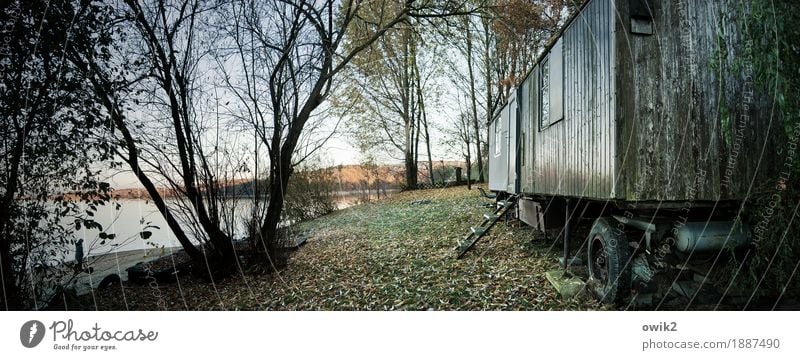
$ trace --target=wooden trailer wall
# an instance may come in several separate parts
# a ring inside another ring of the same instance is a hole
[[[519,125],[517,96],[515,91],[509,98],[505,110],[507,118],[508,128],[507,143],[508,147],[505,151],[508,153],[507,160],[507,176],[506,191],[513,194],[519,192],[519,181],[520,179],[518,175],[520,164],[518,161],[519,149]]]
[[[683,206],[685,201],[744,200],[755,186],[777,175],[782,161],[778,153],[783,127],[782,121],[773,113],[769,93],[757,85],[743,55],[745,44],[737,20],[748,7],[732,1],[642,0],[591,0],[586,3],[551,44],[511,98],[490,130],[490,190],[514,193],[520,191],[528,194],[636,201],[673,202],[662,206]]]
[[[504,117],[514,110],[519,110],[519,129],[516,147],[510,134],[509,156],[489,160],[509,161],[514,154],[519,154],[518,168],[521,191],[529,194],[637,201],[667,201],[663,206],[683,206],[686,201],[746,200],[753,186],[777,175],[781,160],[777,152],[783,124],[770,112],[772,108],[768,92],[758,87],[742,58],[745,45],[737,19],[748,8],[732,1],[638,0],[591,0],[571,19],[558,38],[554,40],[516,92],[516,105],[503,110]],[[501,165],[512,175],[513,163]],[[508,190],[513,176],[505,178]]]
[[[519,169],[520,191],[524,193],[532,193],[534,189],[533,185],[534,165],[534,148],[533,148],[535,132],[538,130],[536,126],[536,118],[533,117],[539,107],[536,102],[538,98],[537,94],[538,88],[534,85],[538,83],[538,75],[535,69],[528,76],[521,85],[518,92],[518,103],[519,120],[518,155],[520,164]]]
[[[779,140],[782,135],[783,123],[771,113],[773,107],[767,91],[758,88],[743,52],[746,47],[738,21],[747,10],[747,2],[724,0],[707,1],[667,0],[636,1],[614,0],[621,15],[614,26],[616,55],[613,59],[615,68],[617,120],[621,123],[617,133],[618,163],[620,168],[619,197],[629,200],[690,200],[745,199],[751,191],[751,185],[758,185],[777,173],[782,160],[777,154]],[[648,22],[652,24],[652,35],[646,34]],[[643,30],[644,34],[636,34],[633,30]],[[646,2],[646,7],[636,6]]]

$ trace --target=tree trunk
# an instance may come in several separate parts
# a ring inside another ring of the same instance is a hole
[[[416,154],[415,149],[416,117],[414,113],[414,101],[415,94],[411,88],[411,77],[410,70],[412,61],[411,36],[411,27],[409,23],[405,21],[402,28],[403,53],[402,86],[403,99],[402,100],[403,105],[402,114],[405,126],[405,147],[404,152],[406,184],[411,190],[418,186],[417,175]]]
[[[483,161],[481,147],[481,132],[478,119],[477,106],[477,96],[475,88],[475,79],[473,67],[473,56],[472,33],[471,27],[469,21],[471,21],[469,17],[466,17],[467,26],[465,30],[466,32],[467,57],[468,73],[470,84],[470,94],[472,117],[472,124],[474,129],[475,135],[476,152],[478,169],[478,182],[484,182],[485,178],[484,179]],[[489,107],[487,105],[487,113]]]
[[[140,167],[138,160],[138,149],[134,139],[126,125],[121,111],[116,104],[112,100],[113,96],[106,88],[106,84],[102,83],[98,78],[90,77],[96,96],[109,113],[115,128],[122,134],[127,152],[127,158],[125,159],[132,171],[145,189],[162,216],[164,217],[170,229],[187,254],[197,264],[204,264],[204,256],[190,240],[179,224],[177,220],[168,209],[164,200],[154,184],[146,174]],[[71,59],[83,72],[99,74],[100,72],[93,65],[90,70],[89,65],[77,59]]]
[[[5,236],[5,230],[10,219],[10,209],[4,208],[0,210],[2,218],[0,218],[0,241],[0,270],[2,274],[0,278],[2,289],[2,296],[0,299],[0,309],[11,310],[22,310],[22,304],[16,280],[15,272],[13,268],[13,260],[11,254],[10,238]]]
[[[431,184],[435,184],[435,180],[434,176],[431,149],[431,145],[429,129],[423,94],[423,91],[421,82],[421,78],[418,67],[416,63],[416,57],[415,55],[414,74],[417,86],[416,87],[419,113],[423,130],[424,130],[424,137],[426,145],[427,154],[429,179]]]
[[[24,305],[22,300],[17,281],[16,273],[13,266],[13,258],[11,252],[11,238],[5,235],[10,224],[12,215],[11,208],[18,191],[20,166],[24,150],[26,135],[29,129],[27,121],[26,126],[17,129],[17,138],[14,144],[14,149],[10,161],[10,170],[7,181],[5,185],[6,191],[0,205],[0,271],[2,271],[0,278],[2,288],[2,307],[8,310],[22,310]]]
[[[493,119],[493,113],[492,84],[491,68],[490,49],[490,30],[488,20],[483,20],[484,34],[485,32],[486,40],[484,46],[484,66],[486,74],[485,76],[486,80],[485,84],[486,86],[486,124],[490,124]],[[480,142],[478,142],[478,149],[482,148]],[[480,171],[484,172],[483,166],[481,166]],[[481,181],[485,180],[481,177]]]
[[[414,159],[414,155],[410,147],[405,153],[405,163],[406,183],[408,187],[412,189],[416,188],[418,184],[417,181],[417,167]]]
[[[14,274],[10,249],[8,242],[4,241],[0,246],[0,271],[2,271],[2,275],[0,278],[2,281],[1,286],[3,287],[0,299],[0,309],[8,310],[22,310],[23,306],[19,295],[19,291]]]
[[[467,186],[468,190],[471,190],[471,173],[470,169],[472,164],[471,163],[471,156],[469,148],[465,157],[466,163],[466,168],[467,166],[466,172]]]
[[[426,120],[422,123],[424,124],[425,136],[426,145],[428,156],[428,171],[430,175],[430,180],[431,184],[435,184],[435,182],[433,166],[431,150],[430,137],[427,121]]]
[[[276,257],[279,240],[278,228],[285,200],[286,189],[290,176],[290,167],[286,164],[279,163],[274,168],[277,173],[272,178],[269,188],[269,202],[266,214],[260,230],[260,236],[257,240],[257,252],[266,255],[269,262],[269,266],[274,270],[283,265]]]

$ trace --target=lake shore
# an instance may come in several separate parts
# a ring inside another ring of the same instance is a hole
[[[181,247],[171,247],[169,248],[155,248],[147,249],[129,250],[91,256],[87,259],[84,265],[85,268],[91,268],[92,272],[84,272],[77,277],[73,286],[78,295],[84,295],[89,293],[98,286],[103,279],[110,275],[117,274],[123,283],[127,281],[127,269],[139,263],[154,260],[164,256],[169,255],[181,249]]]

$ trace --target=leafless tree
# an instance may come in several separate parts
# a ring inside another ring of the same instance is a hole
[[[124,160],[143,186],[175,236],[190,257],[211,273],[230,273],[237,263],[232,242],[232,232],[226,231],[221,206],[224,186],[212,161],[221,148],[206,145],[210,126],[202,115],[198,103],[203,98],[200,69],[204,60],[202,23],[212,17],[217,5],[194,0],[169,1],[165,0],[125,0],[117,9],[117,17],[107,25],[117,34],[117,53],[109,54],[92,49],[72,53],[70,59],[89,76],[96,98],[105,108],[119,139],[118,156]],[[174,195],[175,201],[167,201],[167,195]],[[192,240],[198,241],[201,246],[197,246]]]
[[[265,146],[269,159],[268,184],[267,189],[269,201],[258,234],[254,237],[259,248],[269,255],[273,252],[285,199],[288,182],[295,168],[311,152],[297,153],[298,146],[309,122],[330,94],[337,76],[359,55],[392,30],[414,18],[434,18],[472,12],[475,7],[465,8],[462,3],[451,1],[362,1],[358,0],[336,1],[306,1],[272,0],[259,2],[242,0],[227,3],[225,19],[233,23],[226,25],[230,30],[227,40],[238,60],[225,60],[236,62],[240,69],[237,76],[226,76],[227,84],[246,113],[261,145]],[[374,12],[376,5],[381,11]]]
[[[436,105],[438,90],[434,83],[440,67],[435,45],[427,46],[422,29],[418,21],[407,21],[399,25],[356,57],[348,71],[343,75],[345,86],[337,95],[337,104],[347,106],[340,112],[350,119],[350,128],[360,143],[371,143],[372,148],[383,149],[386,154],[393,158],[399,153],[405,165],[406,186],[414,188],[418,181],[420,146],[421,139],[425,142],[429,180],[433,183],[431,140],[427,106]],[[351,111],[350,106],[355,106],[359,111]]]
[[[448,22],[438,28],[440,41],[456,53],[448,60],[449,70],[448,74],[459,93],[468,96],[467,107],[469,112],[478,170],[478,181],[485,181],[486,130],[488,125],[497,115],[512,90],[530,70],[550,38],[563,24],[565,17],[576,6],[573,2],[558,0],[498,0],[478,13],[460,17],[458,22]],[[458,123],[461,118],[455,118],[453,122]]]

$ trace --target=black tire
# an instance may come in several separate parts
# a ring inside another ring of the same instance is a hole
[[[588,238],[587,260],[589,276],[588,287],[595,297],[603,303],[611,304],[618,303],[629,294],[631,286],[631,276],[629,268],[630,250],[624,233],[618,221],[611,218],[598,218],[593,225]]]

